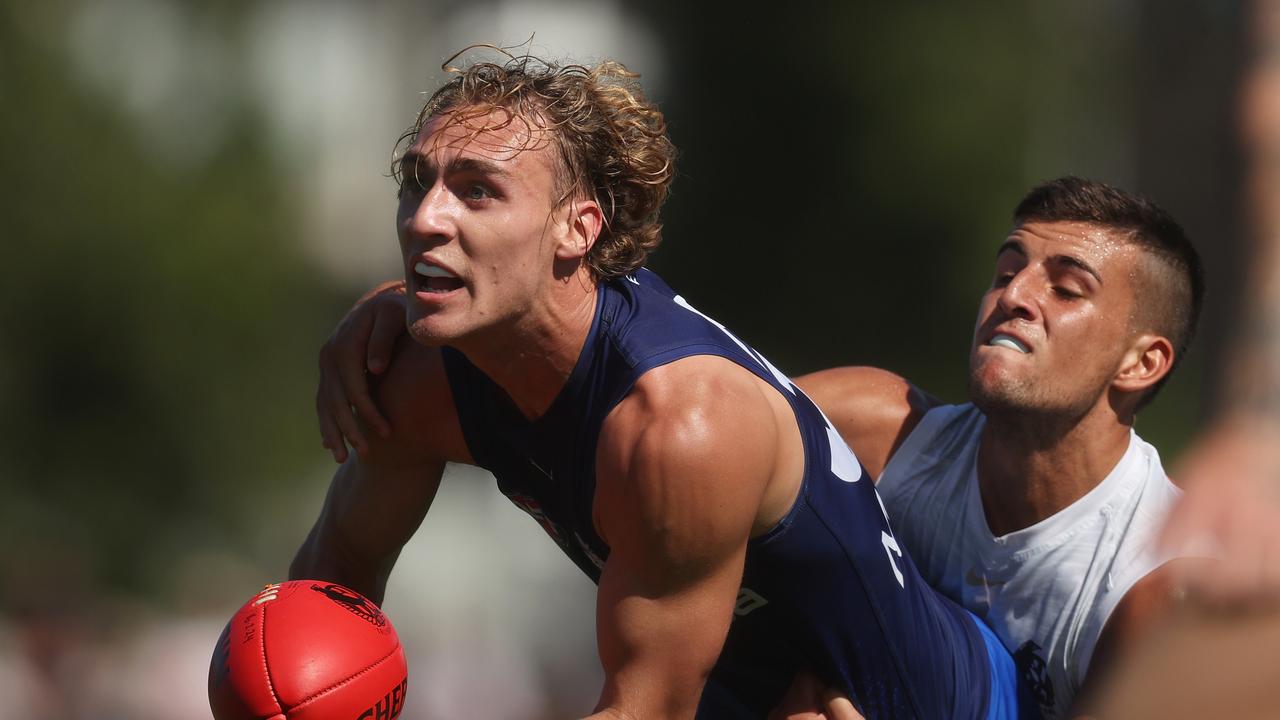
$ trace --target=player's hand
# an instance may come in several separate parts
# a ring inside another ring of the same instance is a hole
[[[851,701],[835,689],[827,686],[813,674],[807,670],[801,670],[796,675],[790,688],[777,708],[768,716],[768,720],[864,720],[863,716],[855,709]]]
[[[1202,434],[1179,463],[1174,477],[1187,492],[1168,520],[1161,541],[1170,549],[1213,554],[1214,561],[1191,564],[1176,578],[1194,598],[1224,607],[1271,605],[1280,602],[1280,422],[1252,417],[1219,421]]]
[[[390,426],[374,403],[366,373],[379,374],[387,370],[397,338],[405,331],[404,281],[390,281],[377,286],[363,296],[344,317],[322,347],[319,354],[319,383],[316,396],[316,409],[323,446],[331,451],[336,462],[341,463],[347,459],[347,441],[361,455],[367,452],[368,444],[355,415],[385,438],[390,432]]]

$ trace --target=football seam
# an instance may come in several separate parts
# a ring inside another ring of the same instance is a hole
[[[261,654],[266,683],[272,699],[276,704],[278,712],[283,713],[285,712],[283,705],[276,693],[266,653],[266,620],[267,606],[263,605],[259,614],[260,620],[260,626],[259,630]]]
[[[285,710],[281,705],[281,712],[291,713],[311,703],[370,672],[389,659],[399,651],[401,651],[401,647],[398,643],[395,647],[383,657],[377,660],[358,672],[330,686],[320,690]]]

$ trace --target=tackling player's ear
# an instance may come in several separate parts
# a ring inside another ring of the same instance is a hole
[[[1171,371],[1174,359],[1174,350],[1171,342],[1161,335],[1140,334],[1123,357],[1120,367],[1112,383],[1114,389],[1130,393],[1136,393],[1146,390],[1158,382]]]
[[[562,230],[557,239],[556,258],[563,260],[573,260],[585,258],[597,239],[604,225],[603,213],[597,201],[581,198],[565,201],[565,214],[562,226]]]

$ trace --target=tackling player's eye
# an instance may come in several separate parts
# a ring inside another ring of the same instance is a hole
[[[1060,297],[1067,299],[1077,299],[1083,297],[1082,293],[1073,290],[1062,286],[1053,286],[1053,292]]]

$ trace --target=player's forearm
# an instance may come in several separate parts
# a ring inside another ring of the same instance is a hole
[[[631,688],[624,693],[610,693],[607,687],[604,694],[609,700],[602,699],[592,714],[584,720],[640,720],[650,718],[660,718],[664,720],[692,720],[696,715],[701,692],[697,690],[691,693],[683,690],[677,690],[673,687],[682,683],[673,682],[669,685]]]
[[[597,711],[583,719],[585,720],[638,720],[639,716],[614,708],[606,708]]]
[[[440,480],[443,465],[392,467],[371,465],[353,457],[336,472],[319,518],[298,552],[290,568],[290,577],[330,580],[347,586],[381,605],[387,580],[403,546],[417,529],[431,503]]]
[[[385,595],[386,584],[394,556],[381,562],[376,559],[359,557],[337,539],[318,522],[296,554],[289,568],[289,579],[318,579],[338,583],[354,590],[380,605]]]

